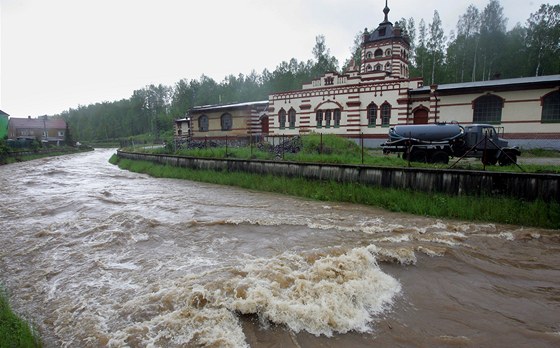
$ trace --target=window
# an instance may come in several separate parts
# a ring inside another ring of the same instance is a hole
[[[322,126],[323,116],[323,112],[322,110],[318,110],[316,113],[316,126],[317,128],[321,128]]]
[[[201,115],[198,119],[198,128],[200,132],[207,132],[209,129],[209,124],[208,117],[205,115]]]
[[[392,65],[388,62],[387,64],[386,62],[385,69],[387,72],[391,72],[392,71],[391,66]]]
[[[326,128],[330,128],[331,123],[332,111],[330,110],[326,110],[325,113],[325,124]]]
[[[381,107],[381,116],[382,126],[388,126],[390,125],[391,111],[391,105],[387,103],[384,103]]]
[[[385,56],[391,56],[391,49],[387,49],[385,52]]]
[[[374,54],[375,58],[379,58],[383,56],[383,51],[381,49],[377,49]]]
[[[542,122],[560,122],[560,91],[555,91],[543,97],[542,102]]]
[[[279,122],[279,127],[280,129],[284,129],[285,128],[286,118],[286,113],[284,109],[281,109],[279,112],[278,116]]]
[[[232,118],[231,114],[227,113],[221,116],[221,130],[224,131],[230,131],[232,128]]]
[[[367,111],[368,123],[368,127],[375,127],[376,123],[377,113],[377,105],[373,103],[368,106]]]
[[[58,131],[58,136],[61,137],[63,137],[65,135],[65,131],[61,130]]]
[[[376,71],[381,71],[382,69],[382,68],[381,64],[377,64],[374,69]]]
[[[368,52],[367,53],[366,58],[368,59],[372,59],[373,55],[371,51],[370,51]]]
[[[340,125],[341,117],[341,113],[340,109],[335,109],[333,113],[334,125],[334,127],[339,127]]]
[[[372,70],[372,66],[368,64],[366,68],[366,72],[367,70],[368,72]]]
[[[496,124],[501,122],[501,118],[503,105],[503,101],[500,97],[493,95],[486,95],[481,97],[480,97],[474,101],[473,122],[476,123],[492,123]]]
[[[293,129],[295,128],[296,118],[296,113],[294,109],[292,108],[291,108],[288,113],[288,116],[289,128]]]

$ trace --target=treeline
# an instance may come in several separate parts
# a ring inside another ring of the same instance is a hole
[[[498,0],[491,0],[483,10],[471,5],[459,19],[455,30],[445,35],[438,11],[434,11],[432,21],[427,25],[423,18],[416,24],[414,18],[402,19],[395,23],[405,30],[410,37],[413,55],[410,68],[412,77],[424,77],[424,84],[481,81],[498,78],[509,78],[556,74],[560,73],[560,5],[542,4],[538,11],[530,15],[525,25],[517,24],[510,30],[506,31],[507,19]],[[211,104],[266,100],[271,93],[296,89],[329,71],[340,71],[339,63],[326,46],[325,36],[319,35],[313,48],[313,59],[301,62],[294,58],[279,64],[273,72],[266,70],[259,74],[254,71],[247,75],[228,75],[220,83],[203,74],[199,79],[182,79],[173,86],[151,85],[134,91],[130,98],[118,101],[98,103],[71,109],[55,116],[65,118],[70,125],[74,138],[83,141],[118,139],[148,133],[154,140],[171,131],[174,119],[184,117],[187,110],[195,106]],[[361,32],[356,35],[352,53],[353,59],[359,65]],[[351,63],[349,59],[342,66],[342,72]]]

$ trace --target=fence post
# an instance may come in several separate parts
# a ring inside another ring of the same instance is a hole
[[[364,164],[364,144],[363,133],[362,131],[360,136],[361,142],[361,164]]]

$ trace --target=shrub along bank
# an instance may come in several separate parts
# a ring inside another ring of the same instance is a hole
[[[183,179],[242,187],[248,189],[279,193],[325,201],[337,201],[369,205],[384,208],[391,211],[444,218],[501,223],[559,229],[560,225],[560,204],[556,202],[545,202],[541,201],[527,202],[505,197],[494,197],[450,196],[442,194],[425,193],[406,190],[387,189],[349,183],[343,184],[331,181],[314,181],[301,178],[293,178],[237,172],[226,172],[195,170],[165,165],[161,165],[146,161],[136,161],[119,158],[114,154],[109,161],[113,164],[117,164],[120,168],[136,172],[145,173],[155,177]]]
[[[0,290],[0,347],[41,347],[42,345],[38,337],[28,324],[17,316],[11,309],[8,302],[6,294]]]

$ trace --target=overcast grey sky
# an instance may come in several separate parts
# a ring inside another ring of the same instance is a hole
[[[355,35],[364,28],[373,29],[383,20],[384,0],[204,0],[200,1],[164,0],[0,0],[1,21],[0,82],[0,109],[15,117],[50,115],[81,105],[129,98],[134,90],[153,84],[173,85],[181,79],[198,79],[203,73],[219,82],[228,74],[249,74],[253,70],[260,73],[266,68],[272,71],[280,63],[293,57],[300,61],[311,59],[316,36],[322,33],[331,52],[342,64],[349,56]],[[432,22],[434,10],[438,10],[447,34],[455,28],[459,17],[471,3],[483,10],[490,0],[389,0],[389,19],[394,22],[403,17]],[[500,0],[510,29],[518,22],[524,24],[531,13],[536,12],[543,1]]]

